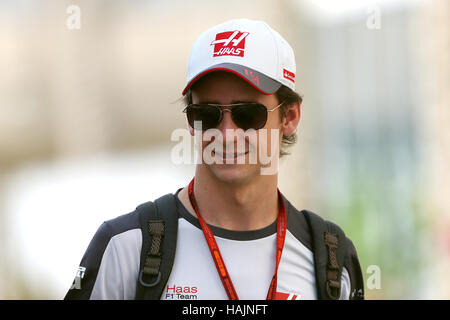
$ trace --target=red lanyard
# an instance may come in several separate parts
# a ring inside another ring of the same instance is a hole
[[[194,196],[194,177],[188,186],[188,191],[190,202],[196,213],[213,259],[215,263],[217,270],[227,294],[228,298],[231,300],[239,300],[239,299],[230,277],[213,234],[209,227],[200,215]],[[279,211],[277,221],[277,240],[276,263],[274,274],[267,295],[267,300],[273,300],[275,296],[275,292],[277,287],[277,276],[279,264],[281,257],[285,239],[286,231],[286,213],[283,200],[282,199],[281,194],[278,189]]]

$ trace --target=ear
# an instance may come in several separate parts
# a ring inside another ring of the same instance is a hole
[[[188,124],[188,128],[191,136],[194,136],[195,134],[194,130],[190,125],[188,122],[187,126]]]
[[[301,116],[301,102],[294,102],[296,103],[291,103],[287,108],[285,112],[285,115],[282,121],[281,126],[282,133],[285,135],[290,135],[294,133],[299,123]]]

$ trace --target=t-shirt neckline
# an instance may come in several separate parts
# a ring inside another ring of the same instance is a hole
[[[239,231],[226,229],[212,225],[208,225],[213,233],[215,237],[225,238],[229,240],[246,241],[256,240],[268,237],[276,234],[277,220],[276,220],[269,225],[263,228],[254,230],[243,231]],[[180,216],[199,229],[201,229],[198,219],[188,212],[184,205],[178,197],[179,191],[183,189],[181,188],[176,191],[175,195],[177,208]]]

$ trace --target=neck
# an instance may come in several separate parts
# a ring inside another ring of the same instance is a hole
[[[219,180],[204,166],[201,165],[197,167],[194,184],[194,194],[197,206],[203,219],[209,224],[226,229],[240,231],[261,229],[271,224],[277,219],[278,211],[277,175],[258,175],[248,181],[240,183],[230,183]],[[179,194],[179,198],[191,214],[196,216],[195,212],[190,203],[186,187]]]

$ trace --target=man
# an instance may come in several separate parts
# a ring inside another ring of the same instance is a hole
[[[301,116],[301,97],[295,93],[295,60],[293,50],[285,40],[264,22],[242,19],[225,22],[204,32],[193,45],[188,64],[188,81],[183,93],[187,105],[186,110],[190,134],[200,139],[199,147],[200,159],[194,177],[189,185],[177,191],[175,197],[178,220],[176,248],[173,266],[159,298],[168,299],[317,299],[314,241],[304,212],[297,211],[278,190],[277,164],[280,154],[285,153],[284,146],[292,142]],[[135,212],[104,223],[98,230],[83,258],[78,277],[67,294],[66,299],[136,299],[137,283],[144,283],[140,277],[141,249],[143,241],[142,225]],[[350,240],[338,239],[347,244],[341,273],[330,283],[339,289],[336,299],[361,298],[362,280],[356,252]],[[331,257],[330,264],[336,263]]]

